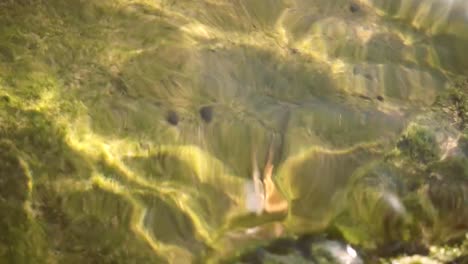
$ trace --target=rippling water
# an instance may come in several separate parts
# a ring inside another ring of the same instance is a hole
[[[262,248],[263,252],[244,255],[276,263],[330,263],[317,256],[325,252],[337,263],[361,263],[354,247],[377,257],[420,253],[414,248],[438,244],[461,242],[468,229],[468,134],[464,123],[468,122],[467,82],[454,86],[454,81],[468,76],[468,3],[463,0],[218,0],[151,1],[147,0],[83,1],[0,0],[0,167],[0,226],[4,235],[0,239],[0,263],[218,263],[254,248]],[[457,250],[453,258],[467,254]]]

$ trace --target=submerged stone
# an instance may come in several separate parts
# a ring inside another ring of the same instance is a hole
[[[440,149],[437,142],[434,134],[427,128],[416,125],[410,127],[404,136],[400,139],[397,145],[401,152],[418,162],[427,163],[435,160],[439,158],[440,154]]]
[[[177,126],[179,122],[179,118],[178,114],[174,111],[171,110],[170,112],[169,110],[166,116],[166,121],[170,124],[174,126]]]
[[[349,7],[349,9],[352,13],[356,13],[356,12],[360,11],[360,9],[359,5],[355,3],[351,3]]]
[[[341,1],[232,1],[224,0],[174,1],[169,5],[155,5],[146,0],[98,1],[53,1],[0,1],[0,97],[0,134],[9,144],[0,143],[0,198],[1,215],[0,258],[9,263],[53,262],[58,263],[210,263],[248,244],[256,248],[244,259],[258,263],[361,263],[358,247],[382,247],[376,254],[423,254],[411,243],[444,242],[466,233],[466,157],[468,153],[465,127],[467,108],[465,90],[455,87],[444,106],[451,119],[447,123],[430,117],[423,125],[413,116],[424,111],[444,89],[448,76],[467,72],[466,31],[455,0],[453,6],[431,6],[429,0],[411,1],[423,17],[415,20],[413,12],[405,12],[398,1]],[[252,177],[252,156],[267,167],[262,174],[264,192],[245,182]],[[303,232],[320,232],[336,224],[344,237],[302,237]],[[273,159],[266,158],[270,142],[275,142]],[[274,204],[281,214],[267,208],[267,214],[255,214]],[[444,9],[444,23],[434,23]],[[445,131],[454,121],[459,131]],[[383,160],[390,153],[398,158]],[[286,111],[288,121],[280,121]]]
[[[211,106],[204,106],[200,108],[199,113],[201,117],[206,123],[210,123],[212,121],[213,117],[213,107]]]
[[[315,235],[305,234],[295,238],[278,238],[263,246],[259,246],[241,253],[236,259],[226,261],[225,263],[302,263],[306,264],[325,263],[348,264],[359,264],[364,263],[362,258],[356,249],[343,241],[326,238],[327,234],[319,234]]]

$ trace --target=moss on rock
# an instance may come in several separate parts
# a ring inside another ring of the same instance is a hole
[[[397,145],[402,154],[407,156],[415,162],[420,162],[424,164],[434,161],[438,159],[440,155],[440,149],[438,145],[435,137],[430,128],[425,127],[421,127],[417,125],[413,125],[408,128],[406,132],[399,141]]]

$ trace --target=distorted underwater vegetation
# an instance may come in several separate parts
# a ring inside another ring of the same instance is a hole
[[[468,51],[468,2],[461,0],[0,0],[0,263],[139,263],[468,263]]]

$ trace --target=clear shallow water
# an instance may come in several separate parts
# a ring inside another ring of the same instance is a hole
[[[3,182],[1,186],[3,226],[7,231],[0,248],[6,263],[94,263],[160,263],[218,262],[248,247],[285,237],[300,240],[302,235],[338,230],[340,243],[351,243],[364,250],[385,249],[397,241],[428,245],[460,239],[467,230],[466,181],[466,153],[462,98],[449,109],[434,104],[439,96],[444,99],[453,78],[466,75],[468,58],[464,50],[468,41],[467,5],[462,1],[119,1],[83,2],[67,1],[1,1],[0,57],[2,109]],[[321,242],[326,248],[348,249],[337,242]]]

